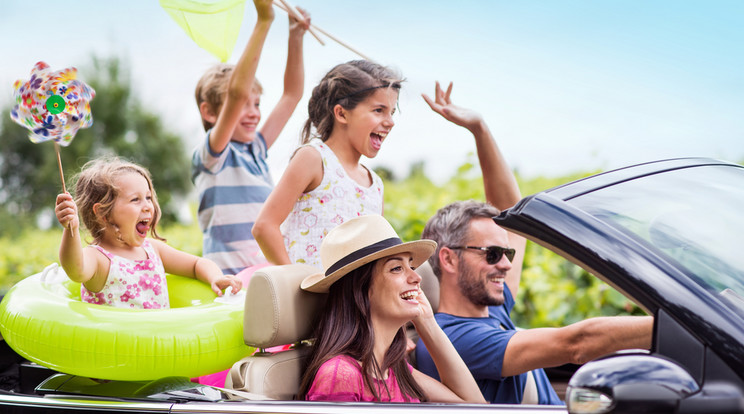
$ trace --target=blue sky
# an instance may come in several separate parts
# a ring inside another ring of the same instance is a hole
[[[425,160],[427,173],[435,179],[448,178],[475,148],[471,138],[463,129],[450,125],[429,110],[419,94],[432,92],[435,80],[454,82],[453,101],[482,112],[510,165],[526,176],[566,174],[570,172],[613,168],[660,158],[683,156],[707,156],[739,162],[744,156],[744,1],[607,0],[561,1],[554,0],[368,1],[297,0],[294,4],[310,10],[313,22],[379,62],[399,70],[406,79],[395,126],[376,159],[365,161],[370,166],[384,165],[405,176],[412,161]],[[0,5],[0,48],[4,60],[0,67],[0,96],[9,96],[14,79],[26,78],[35,61],[44,60],[54,68],[78,66],[82,80],[91,54],[120,56],[129,62],[136,93],[145,106],[162,117],[192,148],[203,136],[192,92],[198,79],[217,59],[195,45],[154,0],[121,2],[70,0],[66,2],[11,0]],[[306,115],[306,101],[314,85],[331,66],[357,56],[329,40],[325,47],[306,36],[306,94],[269,157],[277,180],[295,146]],[[279,96],[286,53],[287,22],[279,9],[261,59],[258,76],[266,88],[262,103],[265,117]],[[231,62],[237,59],[255,22],[255,11],[249,2]]]

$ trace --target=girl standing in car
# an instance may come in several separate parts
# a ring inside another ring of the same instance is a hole
[[[308,104],[309,117],[303,131],[303,145],[296,151],[282,177],[262,208],[254,225],[252,232],[266,258],[273,264],[303,263],[320,267],[319,250],[322,240],[332,228],[352,218],[368,214],[383,214],[383,182],[375,172],[360,163],[361,157],[374,158],[394,125],[393,117],[402,80],[391,70],[373,62],[358,60],[341,64],[331,69],[314,89]]]

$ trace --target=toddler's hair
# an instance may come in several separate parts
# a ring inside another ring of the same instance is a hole
[[[197,108],[200,108],[202,102],[206,102],[209,111],[218,115],[224,101],[231,75],[234,68],[233,64],[220,63],[207,70],[198,82],[195,91],[195,96],[197,104]],[[254,82],[252,86],[252,91],[260,96],[264,92],[259,81],[254,78]],[[205,131],[211,129],[214,125],[206,120],[202,116],[202,121]]]
[[[81,171],[76,177],[75,194],[75,200],[83,223],[93,238],[95,243],[99,243],[108,224],[107,221],[110,217],[119,189],[116,184],[117,178],[126,173],[138,173],[146,179],[152,197],[153,209],[153,216],[150,227],[151,237],[161,240],[165,240],[157,234],[156,227],[161,216],[161,212],[149,172],[145,168],[133,163],[122,160],[117,157],[107,157],[86,162]],[[101,204],[98,208],[98,215],[94,213],[94,204]]]
[[[308,119],[303,127],[301,144],[307,144],[314,135],[325,141],[330,137],[334,123],[334,113],[333,108],[338,104],[348,110],[354,109],[361,102],[374,93],[376,89],[389,87],[400,90],[403,79],[391,69],[366,60],[356,60],[340,64],[331,69],[314,89],[308,103]],[[314,126],[315,134],[311,133]]]

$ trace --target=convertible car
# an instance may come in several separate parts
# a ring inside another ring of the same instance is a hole
[[[296,343],[291,349],[272,352],[264,351],[242,360],[239,366],[240,377],[230,379],[231,389],[202,386],[174,376],[145,381],[105,381],[56,371],[28,361],[17,353],[19,345],[1,343],[0,413],[86,412],[207,413],[391,413],[395,412],[488,413],[634,413],[638,412],[691,413],[744,413],[744,253],[744,166],[710,159],[674,159],[643,164],[607,172],[528,196],[493,220],[500,225],[558,253],[614,287],[655,318],[653,343],[651,351],[628,351],[609,355],[582,365],[571,376],[565,396],[566,406],[435,404],[336,403],[293,401],[314,317],[323,297],[298,290],[299,282],[309,270],[301,265],[262,268],[254,274],[245,296],[244,343],[262,350],[281,344]]]

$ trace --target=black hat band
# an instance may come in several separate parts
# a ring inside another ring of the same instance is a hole
[[[402,240],[397,237],[387,239],[383,240],[355,251],[344,257],[339,260],[327,269],[324,276],[328,276],[343,267],[355,261],[384,249],[402,244]]]

